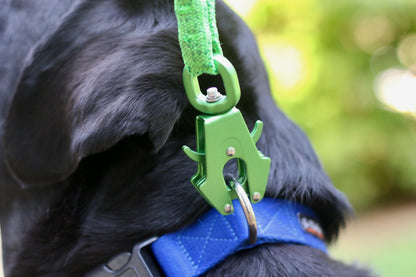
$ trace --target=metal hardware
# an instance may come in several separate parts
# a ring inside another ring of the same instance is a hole
[[[228,147],[226,152],[227,156],[231,157],[235,155],[236,153],[236,152],[235,148],[231,147]]]
[[[154,237],[149,239],[135,245],[133,249],[132,253],[126,252],[118,255],[114,257],[108,262],[104,264],[92,271],[87,274],[86,277],[151,277],[162,276],[157,270],[152,271],[149,267],[144,258],[142,254],[142,250],[154,242],[158,239],[158,237]]]
[[[261,121],[256,122],[252,132],[250,133],[244,121],[242,114],[236,107],[226,113],[219,115],[199,115],[196,119],[197,151],[193,151],[188,146],[183,146],[183,150],[187,156],[198,163],[198,172],[191,178],[191,182],[201,195],[216,209],[223,215],[229,215],[224,211],[224,207],[228,204],[232,206],[231,200],[237,198],[235,192],[226,185],[223,175],[223,169],[225,164],[231,159],[236,158],[239,174],[239,181],[242,185],[247,193],[252,197],[254,192],[258,192],[260,196],[259,200],[250,199],[255,203],[262,199],[266,188],[270,166],[270,158],[264,156],[257,148],[255,144],[260,137],[263,125]],[[231,147],[234,148],[235,152],[234,156],[229,156],[225,150]]]
[[[258,201],[262,198],[261,197],[260,193],[256,192],[255,192],[252,197],[253,201]]]
[[[233,212],[233,206],[229,204],[227,204],[224,209],[225,213],[227,213],[228,214]]]
[[[207,91],[206,102],[211,103],[217,102],[223,98],[223,96],[218,90],[216,87],[210,87],[212,88],[208,88]]]
[[[205,95],[201,92],[197,76],[192,76],[184,67],[183,74],[183,80],[186,93],[189,101],[193,107],[202,112],[208,114],[216,114],[225,113],[235,107],[239,100],[241,95],[237,74],[232,64],[222,55],[214,55],[214,63],[223,81],[226,95],[214,102],[210,103]]]
[[[261,200],[266,188],[270,166],[270,158],[266,157],[258,150],[255,145],[261,134],[263,125],[262,121],[257,121],[251,133],[249,131],[240,111],[235,107],[239,100],[241,95],[237,74],[232,64],[223,55],[215,55],[213,59],[217,70],[221,77],[225,88],[225,96],[217,99],[220,94],[216,88],[209,88],[206,96],[201,92],[197,75],[193,76],[184,67],[183,80],[186,94],[191,105],[198,110],[206,114],[197,116],[196,123],[197,151],[193,151],[187,146],[182,147],[187,156],[198,163],[198,172],[190,179],[193,185],[208,203],[224,215],[230,214],[224,210],[227,205],[232,205],[231,200],[237,198],[237,194],[227,187],[223,178],[223,167],[231,158],[236,158],[240,178],[239,182],[250,196],[253,203]],[[252,198],[254,192],[258,192],[260,197]]]
[[[249,244],[252,245],[256,243],[257,239],[257,228],[256,219],[252,206],[248,197],[244,189],[240,183],[233,177],[232,176],[230,183],[230,185],[236,193],[238,197],[240,203],[243,209],[247,222],[249,233]]]

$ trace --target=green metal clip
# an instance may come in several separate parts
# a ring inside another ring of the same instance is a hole
[[[208,115],[201,115],[196,118],[197,140],[197,151],[193,151],[187,146],[182,147],[187,156],[198,163],[198,172],[192,177],[191,181],[194,186],[207,201],[222,214],[226,215],[233,211],[231,200],[237,197],[230,187],[229,188],[225,182],[223,175],[223,169],[225,164],[231,159],[236,158],[239,172],[239,176],[238,180],[247,192],[252,203],[256,203],[262,199],[264,195],[267,183],[270,166],[270,158],[266,157],[256,148],[255,144],[260,136],[263,125],[261,121],[257,121],[252,132],[250,133],[239,110],[235,108],[224,114],[212,116]]]
[[[196,117],[197,152],[186,146],[182,147],[187,156],[198,163],[198,172],[190,179],[194,186],[210,205],[217,209],[220,213],[226,215],[232,213],[233,207],[231,200],[237,198],[236,194],[226,183],[223,176],[223,168],[229,160],[236,159],[239,173],[239,181],[248,195],[252,203],[256,203],[264,197],[271,161],[258,150],[255,145],[261,134],[263,125],[262,121],[257,121],[251,133],[249,132],[241,113],[235,106],[240,98],[240,90],[236,73],[234,68],[228,60],[221,56],[215,56],[215,61],[218,70],[223,80],[226,91],[226,96],[217,102],[211,103],[207,102],[207,97],[201,94],[197,78],[184,71],[184,79],[185,89],[189,100],[195,108],[210,115],[200,115]]]

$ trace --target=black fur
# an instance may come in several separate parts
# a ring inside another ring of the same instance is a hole
[[[183,64],[177,38],[177,30],[172,1],[164,0],[0,0],[0,111],[2,143],[1,148],[1,221],[5,276],[81,276],[117,253],[130,250],[134,243],[148,237],[174,231],[192,222],[210,208],[189,182],[197,165],[183,154],[181,145],[195,146],[194,119],[197,113],[188,103],[183,88],[181,75]],[[252,35],[244,23],[222,2],[217,2],[217,20],[224,54],[236,67],[242,87],[242,99],[238,105],[251,129],[256,119],[262,119],[265,127],[257,147],[272,160],[267,196],[294,199],[311,207],[318,213],[328,242],[334,240],[351,210],[346,198],[332,186],[305,136],[275,105],[271,97],[267,76]],[[251,250],[237,253],[209,272],[207,276],[368,276],[367,272],[334,261],[320,251],[299,245],[264,245]],[[222,86],[218,77],[201,76],[201,87]],[[228,167],[223,171],[230,172],[235,168]]]

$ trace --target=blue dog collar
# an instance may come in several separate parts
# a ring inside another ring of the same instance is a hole
[[[244,213],[238,201],[234,200],[235,211],[232,215],[224,216],[213,209],[205,214],[190,226],[177,232],[164,235],[151,245],[155,257],[163,270],[168,277],[179,276],[199,276],[215,266],[232,254],[244,249],[248,249],[261,244],[268,243],[300,244],[319,249],[326,253],[326,246],[323,240],[323,234],[316,217],[312,210],[300,204],[286,200],[266,198],[254,205],[253,209],[257,220],[258,234],[257,243],[250,246],[247,241],[248,235],[248,230]]]

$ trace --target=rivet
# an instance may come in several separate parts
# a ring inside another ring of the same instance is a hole
[[[261,197],[260,193],[256,192],[252,195],[254,196],[251,198],[255,201],[259,201]]]
[[[227,204],[224,209],[225,213],[227,213],[227,214],[232,212],[233,210],[233,206],[229,204]]]
[[[227,156],[231,157],[235,155],[236,153],[236,151],[234,147],[228,147],[226,153]]]
[[[207,93],[206,100],[208,103],[216,102],[222,99],[222,95],[218,90],[216,87],[211,87],[207,89]]]

